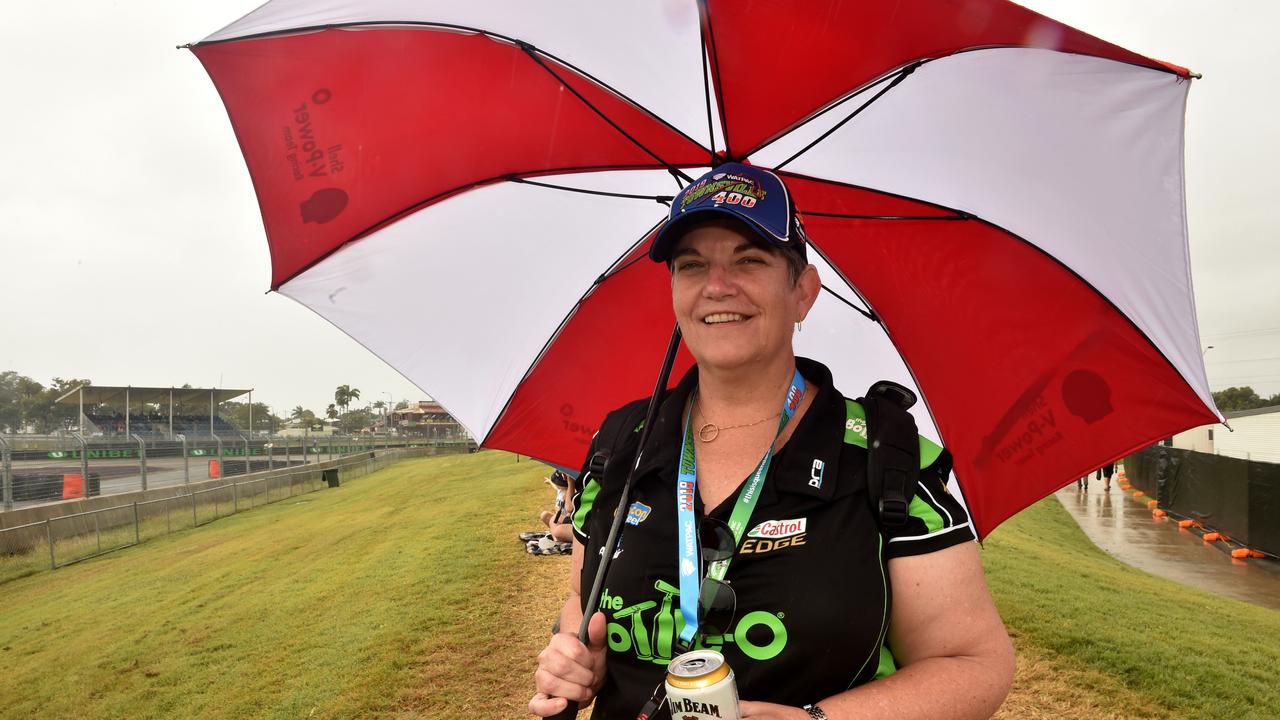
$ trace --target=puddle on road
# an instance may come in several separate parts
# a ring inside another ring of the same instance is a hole
[[[1280,562],[1259,559],[1237,560],[1230,557],[1228,547],[1222,543],[1206,543],[1195,533],[1179,528],[1174,518],[1154,519],[1146,505],[1131,498],[1114,482],[1109,492],[1102,481],[1092,480],[1087,491],[1077,490],[1075,483],[1055,493],[1059,500],[1094,543],[1110,555],[1129,565],[1167,579],[1260,606],[1280,610]]]

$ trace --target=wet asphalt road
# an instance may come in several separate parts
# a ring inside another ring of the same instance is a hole
[[[1179,527],[1177,518],[1154,518],[1144,502],[1150,498],[1135,499],[1113,480],[1109,492],[1103,481],[1091,480],[1087,491],[1077,489],[1074,483],[1056,493],[1057,497],[1089,537],[1103,550],[1122,562],[1164,578],[1260,606],[1280,610],[1280,562],[1268,559],[1237,560],[1230,556],[1231,547],[1221,542],[1207,543],[1196,533]]]

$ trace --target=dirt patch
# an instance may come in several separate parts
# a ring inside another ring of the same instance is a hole
[[[994,717],[998,720],[1043,720],[1054,719],[1105,720],[1160,719],[1173,717],[1168,711],[1152,705],[1149,699],[1118,684],[1113,678],[1093,671],[1077,669],[1037,648],[1019,644],[1015,680],[1009,696]]]

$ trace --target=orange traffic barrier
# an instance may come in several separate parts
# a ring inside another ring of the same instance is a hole
[[[1151,500],[1147,501],[1147,507],[1150,508],[1155,508],[1158,504],[1158,500]]]
[[[1179,522],[1179,528],[1187,528],[1191,527],[1196,523],[1190,519],[1184,519]]]
[[[1167,512],[1159,508],[1152,510],[1153,517],[1158,518],[1162,518],[1166,516]]]
[[[208,460],[208,478],[220,478],[220,464],[218,460]]]
[[[1241,559],[1250,557],[1251,553],[1249,549],[1245,548],[1240,548],[1238,549],[1232,550],[1231,555],[1234,558]]]
[[[1267,555],[1263,552],[1258,550],[1250,549],[1249,551],[1250,557],[1257,558],[1265,558]]]
[[[1217,541],[1223,539],[1222,534],[1218,532],[1209,532],[1204,535],[1203,538],[1204,541],[1209,542]]]
[[[1135,498],[1145,497],[1146,493],[1140,490],[1133,493]]]
[[[85,498],[85,485],[83,476],[77,472],[73,474],[63,474],[63,480],[62,499]]]

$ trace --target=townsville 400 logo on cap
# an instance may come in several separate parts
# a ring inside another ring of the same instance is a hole
[[[761,188],[755,179],[747,176],[733,173],[717,173],[711,177],[703,179],[686,189],[680,201],[680,212],[685,211],[689,206],[708,199],[715,204],[739,204],[747,208],[752,207],[767,195],[767,191]]]

